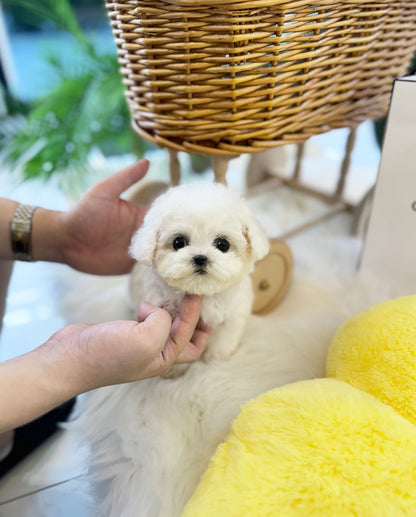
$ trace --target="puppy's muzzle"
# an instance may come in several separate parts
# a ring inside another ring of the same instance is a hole
[[[204,255],[195,255],[192,259],[192,263],[194,267],[195,271],[195,273],[200,274],[204,274],[207,272],[206,269],[209,263],[208,257]]]

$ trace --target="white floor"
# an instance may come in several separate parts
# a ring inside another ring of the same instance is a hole
[[[94,513],[94,503],[88,492],[88,486],[83,479],[86,474],[88,450],[79,447],[74,436],[63,429],[0,481],[0,517],[92,517]],[[57,266],[40,263],[30,264],[17,263],[15,268],[10,288],[3,330],[0,341],[0,360],[5,360],[39,345],[65,323],[62,316],[58,313],[54,303],[53,278]],[[335,182],[345,143],[346,131],[340,130],[311,139],[307,147],[307,154],[303,172],[310,182],[320,185],[329,190]],[[374,183],[378,166],[379,152],[374,139],[371,124],[367,122],[360,127],[348,182],[355,187],[350,192],[364,191]],[[0,172],[0,195],[11,197],[17,200],[56,209],[65,209],[68,205],[66,198],[53,184],[43,185],[28,183],[19,186],[13,185],[8,174]],[[245,158],[230,164],[229,183],[236,188],[242,188],[244,181],[241,169]],[[152,169],[149,179],[159,179],[165,174],[167,179],[166,163],[159,153],[155,160],[162,160],[164,167],[159,166]],[[118,170],[113,162],[108,170]],[[347,183],[347,194],[350,187]]]

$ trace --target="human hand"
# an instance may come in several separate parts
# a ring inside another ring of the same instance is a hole
[[[195,361],[202,355],[208,341],[209,329],[199,320],[201,297],[187,295],[184,299],[177,317],[172,320],[168,312],[146,303],[141,304],[138,311],[138,321],[118,321],[92,325],[77,324],[66,327],[56,333],[43,345],[53,351],[63,350],[68,357],[71,371],[70,378],[76,377],[70,381],[78,387],[75,391],[79,393],[102,386],[130,382],[165,374],[175,361],[182,363]]]
[[[164,375],[175,361],[190,362],[200,357],[208,341],[209,330],[199,321],[201,298],[196,296],[185,296],[179,315],[172,321],[170,316],[165,310],[146,304],[142,305],[139,312],[140,322],[120,321],[91,325],[71,325],[60,330],[41,346],[26,354],[0,363],[0,432],[7,431],[34,419],[75,396],[98,387],[141,380],[159,375]]]
[[[98,274],[121,274],[129,272],[134,262],[127,253],[132,235],[141,224],[147,208],[122,199],[119,196],[128,188],[141,179],[146,174],[148,167],[148,160],[142,160],[137,163],[118,172],[93,186],[70,211],[61,214],[63,235],[62,248],[63,262],[83,272]]]

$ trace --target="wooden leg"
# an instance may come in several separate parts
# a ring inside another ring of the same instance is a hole
[[[348,172],[349,172],[351,157],[354,148],[356,137],[356,128],[351,128],[349,134],[346,145],[344,157],[341,168],[339,180],[334,195],[334,201],[342,200],[344,191],[345,184]]]
[[[304,155],[305,145],[304,141],[303,143],[298,144],[297,147],[296,160],[295,167],[293,175],[293,178],[292,178],[295,183],[298,183],[300,178],[301,172],[301,168]]]
[[[169,149],[169,166],[171,186],[175,186],[179,185],[180,181],[181,172],[180,171],[180,165],[177,151]]]
[[[226,175],[228,167],[228,158],[227,158],[215,156],[213,157],[212,158],[212,166],[214,174],[215,180],[215,182],[221,183],[227,186]]]

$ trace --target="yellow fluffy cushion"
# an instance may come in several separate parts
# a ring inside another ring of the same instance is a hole
[[[416,427],[413,423],[413,404],[415,393],[414,374],[415,370],[416,328],[415,314],[416,297],[408,297],[376,306],[346,323],[337,334],[328,358],[329,373],[345,380],[321,379],[296,383],[268,392],[246,404],[233,424],[230,436],[217,450],[199,486],[185,508],[182,517],[307,517],[350,517],[416,516]],[[392,403],[394,408],[380,401],[371,392]],[[384,377],[391,378],[393,382],[385,382]]]
[[[416,425],[416,296],[408,296],[379,304],[350,319],[339,328],[329,351],[327,361],[327,376],[335,377],[371,394],[392,407]]]

